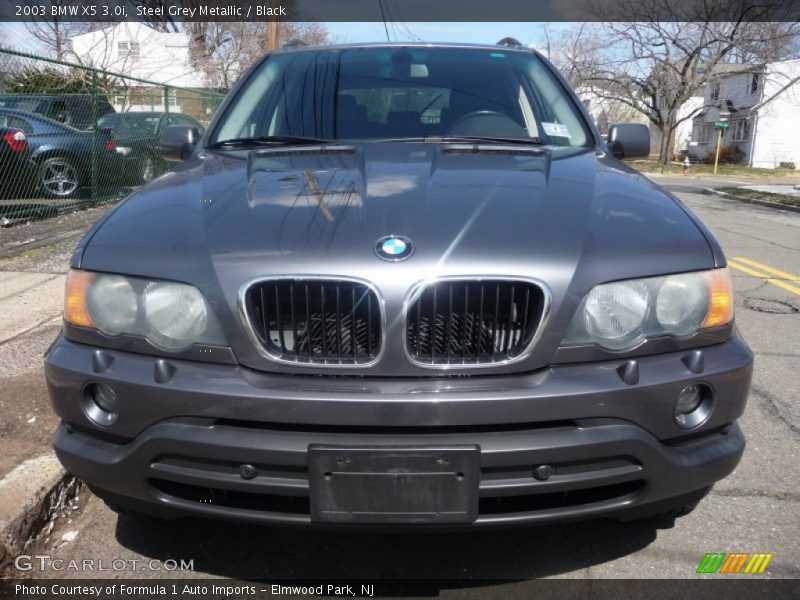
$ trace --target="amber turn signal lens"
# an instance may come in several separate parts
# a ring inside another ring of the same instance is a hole
[[[71,269],[68,273],[67,279],[64,312],[64,320],[73,325],[85,327],[94,327],[94,324],[88,312],[87,305],[87,295],[89,286],[94,277],[94,273]]]
[[[701,327],[705,328],[721,326],[730,323],[733,319],[734,314],[732,286],[729,272],[727,268],[711,270],[707,272],[709,292],[709,302],[708,311]]]

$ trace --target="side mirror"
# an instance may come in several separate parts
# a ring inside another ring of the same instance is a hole
[[[171,125],[164,128],[161,134],[159,142],[159,147],[160,153],[165,160],[182,162],[189,158],[200,139],[200,134],[196,127],[185,125]]]
[[[607,142],[611,152],[617,159],[628,158],[645,158],[649,156],[650,152],[650,134],[649,129],[646,125],[640,124],[613,124],[609,129]]]

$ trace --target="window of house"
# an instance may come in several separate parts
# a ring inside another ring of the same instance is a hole
[[[760,81],[760,75],[757,73],[753,73],[752,76],[750,86],[750,94],[758,92]]]
[[[710,123],[705,123],[700,126],[699,132],[699,143],[707,143],[712,140],[715,127]]]
[[[748,141],[750,138],[750,119],[743,119],[741,120],[732,121],[732,141],[739,142]]]
[[[713,100],[718,100],[720,96],[720,83],[715,81],[712,85],[710,95],[710,99]]]
[[[118,44],[118,57],[121,59],[130,59],[137,60],[140,56],[140,46],[138,42],[132,41],[120,41]]]

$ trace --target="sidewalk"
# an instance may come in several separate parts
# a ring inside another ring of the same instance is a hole
[[[70,506],[79,488],[75,480],[67,476],[52,452],[50,442],[58,421],[51,409],[43,370],[43,355],[60,331],[65,280],[71,254],[77,240],[104,211],[84,211],[65,218],[0,229],[0,363],[4,366],[0,378],[0,565],[25,550],[39,531],[49,528],[65,506]]]

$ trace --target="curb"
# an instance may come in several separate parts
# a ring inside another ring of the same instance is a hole
[[[70,501],[80,489],[80,483],[64,471],[54,454],[50,454],[26,460],[0,480],[0,566],[4,566],[27,549],[48,521]]]
[[[800,213],[800,206],[785,204],[740,196],[721,191],[711,188],[703,188],[703,194],[710,195],[714,195],[720,197],[763,206]]]

